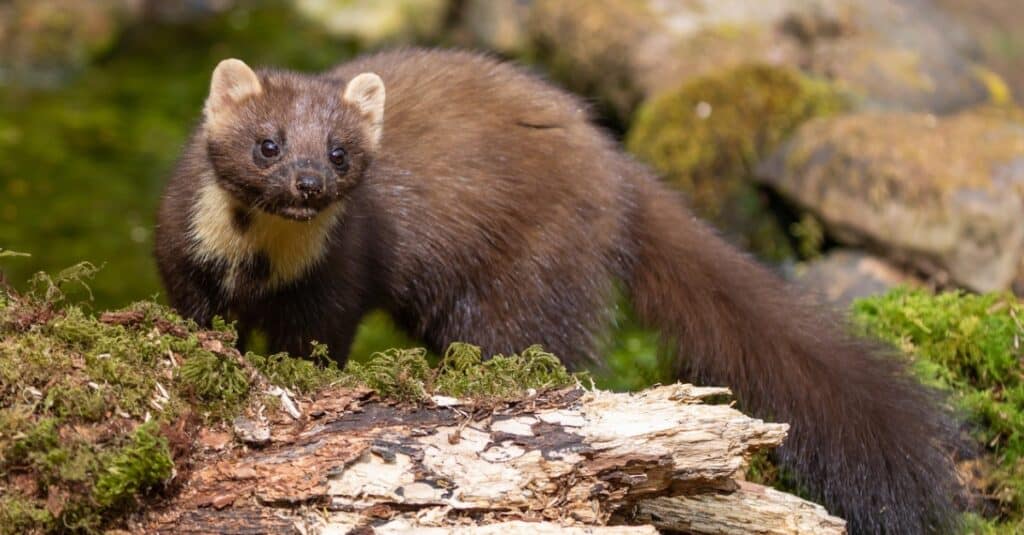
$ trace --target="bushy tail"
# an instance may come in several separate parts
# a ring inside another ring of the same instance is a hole
[[[639,319],[661,332],[669,349],[679,353],[681,380],[731,387],[743,408],[760,417],[792,424],[789,437],[778,453],[783,464],[795,472],[800,484],[812,492],[831,512],[846,518],[853,533],[901,533],[944,532],[953,528],[958,482],[950,451],[956,442],[957,428],[936,394],[910,377],[903,362],[873,342],[853,337],[838,316],[801,298],[774,275],[724,242],[683,208],[681,201],[654,180],[640,177],[638,203],[633,222],[628,284]]]

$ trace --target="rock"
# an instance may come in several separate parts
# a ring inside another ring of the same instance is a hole
[[[383,43],[408,42],[415,40],[428,40],[437,37],[443,27],[449,6],[447,0],[293,0],[297,10],[311,20],[322,25],[328,32],[337,37],[353,39],[366,47]]]
[[[766,157],[802,123],[810,118],[834,114],[847,108],[847,100],[828,84],[807,78],[793,69],[760,65],[748,65],[693,80],[677,90],[667,92],[646,102],[637,112],[626,141],[628,149],[652,165],[666,180],[686,193],[698,213],[726,230],[743,248],[752,249],[764,258],[778,260],[793,255],[788,238],[778,221],[768,208],[766,199],[753,183],[752,172],[761,160]]]
[[[834,12],[817,7],[809,11],[793,11],[787,21],[819,11],[827,13],[825,21],[834,21],[839,30],[833,33],[815,33],[809,42],[806,67],[813,72],[829,76],[842,85],[864,96],[866,107],[942,113],[954,112],[1001,96],[991,93],[986,74],[975,60],[979,48],[964,27],[938,9],[932,0],[854,0],[833,2]]]
[[[139,15],[141,8],[140,0],[17,0],[0,4],[0,84],[16,83],[29,86],[53,86],[69,74],[111,48],[125,25]]]
[[[1024,33],[1020,32],[1024,24],[1024,12],[1016,0],[937,0],[937,4],[946,10],[956,20],[968,29],[981,48],[981,58],[992,71],[982,72],[990,87],[990,92],[995,96],[1001,96],[1001,102],[1011,102],[1015,96],[1017,101],[1024,101]]]
[[[1012,286],[1012,289],[1016,295],[1024,297],[1024,258],[1022,258],[1018,271],[1018,274]]]
[[[800,128],[794,138],[761,166],[758,178],[820,219],[831,236],[843,243],[873,247],[898,263],[910,265],[941,280],[947,276],[953,282],[976,291],[1006,290],[1014,279],[1024,248],[1024,124],[989,112],[966,112],[945,118],[913,113],[865,113],[811,121]]]
[[[747,0],[634,1],[604,0],[534,0],[518,4],[529,4],[527,23],[530,40],[520,53],[545,60],[558,78],[577,91],[596,96],[624,121],[639,102],[663,91],[673,89],[691,78],[734,65],[756,62],[794,66],[830,79],[863,96],[864,107],[940,112],[952,111],[986,101],[991,95],[973,60],[979,48],[969,34],[927,0],[781,0],[757,3]],[[479,41],[488,44],[487,35]]]
[[[884,259],[873,256],[863,251],[852,249],[837,249],[820,258],[801,264],[787,270],[787,277],[821,296],[828,302],[846,309],[854,299],[883,293],[894,287],[901,285],[922,285],[922,281],[904,272]]]

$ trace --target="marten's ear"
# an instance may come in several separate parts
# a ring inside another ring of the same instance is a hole
[[[209,95],[205,107],[207,121],[215,124],[231,106],[262,93],[262,87],[256,74],[248,65],[237,59],[225,59],[218,64],[213,73]]]
[[[343,94],[344,101],[355,106],[362,114],[366,122],[366,131],[372,148],[377,148],[382,134],[385,97],[385,88],[382,80],[376,73],[366,72],[358,75],[348,82]]]

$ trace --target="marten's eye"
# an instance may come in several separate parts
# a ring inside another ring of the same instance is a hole
[[[265,158],[271,159],[277,157],[280,153],[280,147],[273,141],[268,139],[262,141],[259,146],[260,154]]]
[[[345,171],[348,167],[348,155],[344,148],[338,147],[331,150],[328,155],[331,162],[339,171]]]

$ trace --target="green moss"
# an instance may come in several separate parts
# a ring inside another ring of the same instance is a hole
[[[333,384],[343,383],[347,381],[347,376],[328,355],[327,346],[320,344],[315,344],[311,360],[293,358],[284,353],[266,356],[250,353],[246,354],[246,359],[251,363],[273,384],[285,387],[299,393],[310,393]]]
[[[93,386],[86,384],[73,384],[76,380],[65,377],[60,379],[58,383],[49,389],[43,401],[43,407],[60,417],[73,417],[89,421],[99,421],[106,415],[106,400],[99,385]]]
[[[914,357],[918,373],[928,382],[953,389],[956,401],[973,423],[973,433],[983,449],[982,475],[979,480],[986,495],[997,502],[1000,523],[988,526],[1000,530],[1024,522],[1024,377],[1021,373],[1021,363],[1024,358],[1024,305],[1010,294],[971,295],[953,292],[934,295],[921,290],[897,289],[885,295],[859,300],[852,305],[855,322],[866,332],[888,341]]]
[[[797,245],[797,250],[801,258],[806,259],[813,259],[821,256],[825,241],[825,230],[823,224],[813,215],[809,213],[804,213],[797,222],[790,225],[790,233],[796,241]]]
[[[210,408],[215,407],[229,409],[237,406],[246,399],[251,385],[249,379],[238,363],[209,352],[199,352],[183,362],[179,374],[180,382],[187,390]]]
[[[791,69],[760,65],[744,65],[731,70],[693,80],[682,87],[651,99],[639,109],[628,133],[626,144],[630,150],[649,163],[671,183],[688,193],[698,213],[725,228],[747,247],[770,260],[792,256],[789,240],[778,222],[767,210],[767,202],[752,184],[751,179],[757,165],[802,123],[811,118],[835,114],[847,108],[847,99],[828,84],[808,78]]]
[[[531,389],[539,391],[547,389],[565,387],[576,383],[578,376],[569,373],[556,356],[535,345],[513,355],[495,355],[485,361],[480,347],[464,343],[452,343],[436,367],[432,367],[427,352],[423,348],[405,349],[391,349],[374,354],[366,362],[352,362],[340,381],[369,387],[383,397],[409,402],[424,400],[434,394],[438,394],[473,400],[508,400],[523,396]]]
[[[530,346],[519,353],[507,356],[497,355],[483,361],[480,347],[457,342],[449,347],[438,367],[438,374],[434,386],[436,392],[457,397],[500,399],[510,399],[520,397],[531,389],[538,390],[565,387],[575,383],[575,379],[552,353],[545,352],[539,345]]]
[[[1024,395],[1024,377],[1020,372],[1020,363],[1024,357],[1024,305],[1010,294],[975,295],[953,292],[935,295],[925,291],[897,288],[884,295],[858,300],[851,306],[854,325],[864,334],[886,340],[913,357],[917,375],[927,383],[951,390],[953,399],[970,420],[982,457],[972,470],[977,475],[971,486],[996,506],[985,510],[987,516],[964,514],[964,533],[991,534],[1021,533],[1024,523],[1024,451],[1021,434],[1024,429]],[[796,485],[794,478],[771,461],[770,454],[762,453],[752,459],[746,475],[749,480],[806,496]]]
[[[3,461],[6,466],[14,466],[23,464],[29,461],[29,456],[37,452],[46,452],[58,447],[60,441],[57,432],[57,418],[42,418],[27,430],[19,430],[15,432],[4,432],[6,444],[3,453]]]
[[[984,517],[974,513],[964,514],[963,521],[963,533],[975,535],[1013,535],[1024,533],[1024,520],[1000,521]]]
[[[98,505],[105,508],[120,507],[134,503],[137,495],[155,487],[171,477],[174,467],[166,439],[159,434],[155,422],[149,422],[140,426],[134,431],[128,444],[112,455],[99,477],[93,491],[93,498]]]
[[[93,269],[87,265],[53,275],[37,274],[31,292],[19,295],[0,288],[6,304],[0,312],[0,489],[14,489],[0,497],[9,508],[1,532],[94,531],[114,525],[139,503],[137,498],[160,486],[173,471],[167,440],[158,429],[189,413],[204,416],[210,424],[239,412],[251,398],[252,382],[233,358],[208,351],[200,340],[231,341],[236,338],[231,326],[219,321],[213,331],[204,332],[166,308],[151,302],[139,302],[125,309],[99,315],[91,313],[65,292],[84,286]],[[246,358],[274,382],[300,392],[309,392],[338,380],[341,374],[335,365],[322,368],[311,362],[282,355],[266,357],[252,354]],[[34,488],[16,492],[18,482],[30,481]],[[317,355],[327,358],[322,348]]]
[[[38,271],[30,280],[30,294],[48,304],[55,304],[64,300],[69,290],[68,286],[71,285],[86,292],[90,300],[94,298],[90,287],[85,281],[92,278],[101,270],[90,262],[78,262],[52,276],[45,271]]]
[[[372,355],[365,363],[354,362],[349,365],[347,371],[358,382],[372,389],[384,397],[407,401],[418,401],[428,398],[427,383],[431,376],[431,369],[424,349],[391,349]]]
[[[40,487],[39,495],[30,497],[13,493],[2,498],[4,510],[0,515],[6,521],[0,531],[7,533],[56,530],[59,525],[70,531],[94,531],[118,513],[136,505],[136,497],[156,487],[171,477],[173,466],[166,440],[158,434],[155,421],[140,425],[119,449],[102,443],[59,436],[59,419],[43,419],[21,440],[8,449],[4,458],[5,468],[22,472],[27,465],[34,471],[35,483]],[[48,496],[59,496],[56,502]]]
[[[26,533],[56,531],[57,521],[52,514],[39,504],[38,500],[32,500],[16,494],[13,491],[0,497],[0,534],[7,535],[18,535]]]

